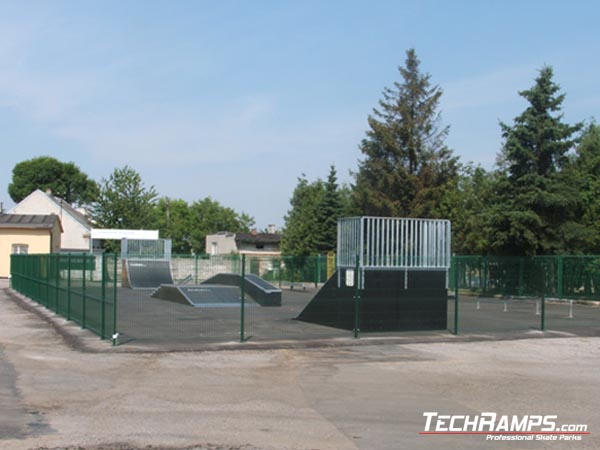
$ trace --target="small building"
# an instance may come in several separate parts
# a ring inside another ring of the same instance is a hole
[[[251,256],[281,256],[280,245],[281,235],[275,232],[259,233],[255,230],[250,233],[241,233],[221,232],[206,236],[206,252],[212,255],[245,254]],[[275,231],[271,229],[268,231]]]
[[[26,253],[30,254],[39,253],[43,254],[60,252],[61,246],[61,234],[63,230],[59,217],[55,214],[39,215],[9,214],[0,214],[0,277],[8,277],[10,274],[10,255]]]
[[[91,225],[85,215],[80,211],[61,198],[55,197],[50,191],[44,192],[38,188],[7,212],[11,214],[42,215],[55,214],[60,220],[64,231],[61,240],[61,252],[89,252],[91,248],[90,234],[91,230]]]

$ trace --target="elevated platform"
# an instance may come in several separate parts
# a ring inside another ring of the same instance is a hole
[[[281,289],[280,289],[257,276],[252,274],[245,275],[245,291],[248,296],[261,306],[281,306]],[[241,285],[241,275],[232,273],[221,273],[210,278],[201,284],[233,286],[238,287],[238,292]]]
[[[442,330],[447,329],[447,295],[445,270],[409,271],[370,270],[364,272],[364,287],[360,290],[359,325],[360,331],[397,331]],[[337,270],[299,315],[297,320],[350,330],[354,328],[355,319],[354,298],[355,288],[343,285],[338,288],[338,272]],[[339,269],[342,281],[346,279],[346,269]]]

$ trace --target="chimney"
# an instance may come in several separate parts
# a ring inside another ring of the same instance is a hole
[[[267,228],[267,232],[270,234],[276,234],[277,230],[275,225],[273,224],[269,224]]]
[[[251,231],[251,235],[256,236],[258,233],[256,228],[253,228]]]
[[[46,194],[48,195],[52,195],[52,189],[50,188],[46,188],[45,191]]]

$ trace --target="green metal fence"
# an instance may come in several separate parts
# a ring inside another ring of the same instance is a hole
[[[116,254],[79,254],[55,254],[11,255],[11,280],[12,288],[58,314],[77,323],[83,328],[91,330],[103,339],[112,338],[117,329],[117,285],[118,279]]]
[[[483,295],[530,296],[540,295],[542,289],[546,296],[561,299],[579,299],[600,300],[600,256],[591,256],[548,256],[526,257],[480,256],[455,256],[452,261],[452,265],[450,277],[450,288],[454,289],[455,280],[457,280],[459,289]],[[454,275],[458,263],[460,267],[459,274]]]
[[[207,300],[201,305],[170,301],[155,295],[155,289],[131,289],[121,285],[122,269],[120,255],[52,254],[47,255],[13,255],[11,262],[12,287],[48,308],[105,338],[119,337],[115,343],[159,349],[196,349],[207,344],[220,343],[351,338],[372,334],[359,325],[374,318],[368,316],[368,300],[359,288],[359,269],[354,272],[354,292],[350,299],[340,295],[339,302],[351,302],[349,311],[353,314],[353,326],[330,326],[298,320],[299,316],[324,285],[335,290],[338,284],[335,278],[327,284],[327,257],[245,256],[171,255],[170,266],[175,283],[200,291],[216,274],[233,273],[245,281],[251,274],[281,289],[281,306],[263,306],[249,295],[249,286],[242,283],[233,298]],[[579,300],[600,300],[600,256],[507,257],[458,256],[453,258],[448,280],[450,294],[447,305],[447,329],[455,333],[495,333],[552,330],[594,335],[600,333],[600,308]],[[369,286],[380,297],[395,295],[388,286]],[[379,312],[392,318],[398,311],[391,309]],[[339,314],[339,307],[329,313]]]

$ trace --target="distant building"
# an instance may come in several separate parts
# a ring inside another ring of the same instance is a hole
[[[64,231],[61,240],[61,252],[87,252],[91,250],[90,239],[91,225],[85,215],[80,211],[62,199],[54,196],[50,191],[44,192],[38,189],[34,191],[7,212],[13,214],[41,215],[54,214],[58,216],[61,222]]]
[[[280,245],[281,235],[277,233],[273,226],[269,226],[268,233],[258,233],[255,229],[250,233],[241,233],[221,232],[206,236],[206,253],[213,255],[242,254],[253,256],[281,256]]]
[[[16,254],[53,253],[60,252],[62,227],[59,217],[55,214],[39,215],[9,214],[0,214],[0,277],[7,277],[10,273],[10,254]]]

